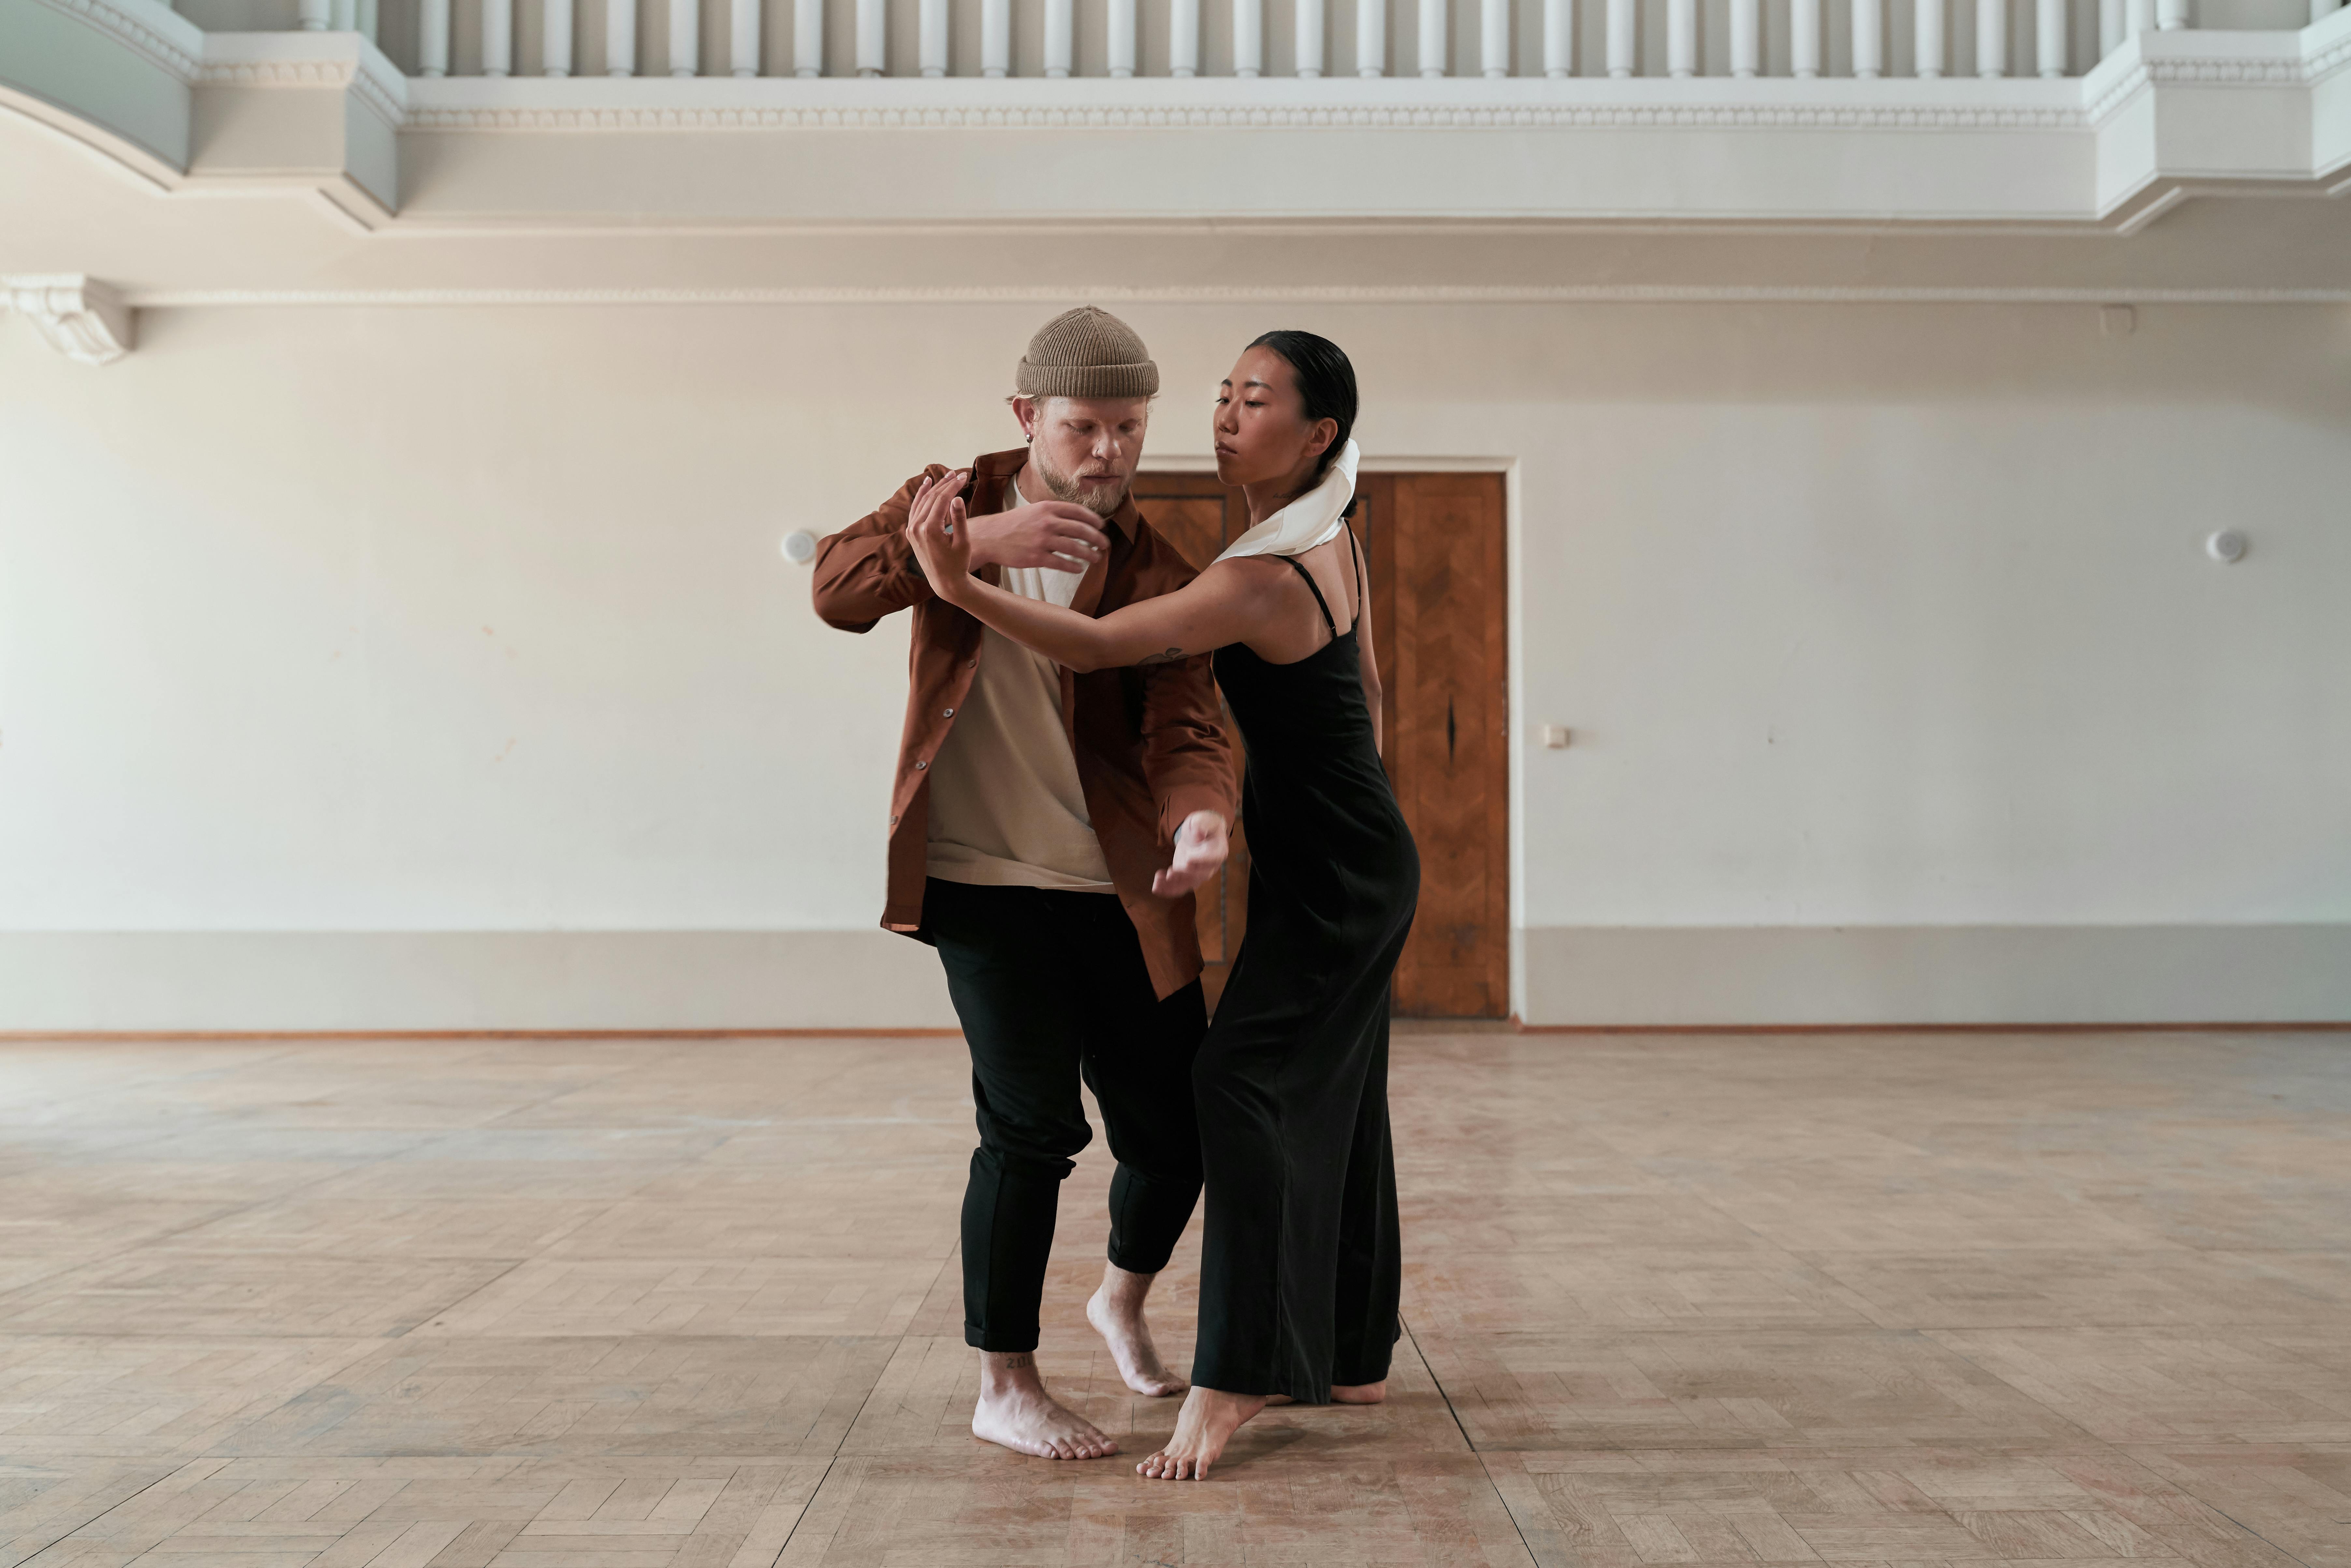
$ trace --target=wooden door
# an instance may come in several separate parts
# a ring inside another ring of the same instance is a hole
[[[1503,480],[1499,474],[1374,474],[1363,476],[1354,526],[1369,557],[1372,630],[1383,683],[1384,760],[1423,858],[1419,915],[1395,978],[1395,1011],[1405,1016],[1503,1017],[1509,992],[1507,722]],[[1134,486],[1137,505],[1155,530],[1202,568],[1248,527],[1242,500],[1207,474],[1143,474]],[[1245,932],[1249,857],[1244,831],[1238,831],[1228,866],[1197,894],[1197,919],[1209,1004],[1214,1007]]]
[[[1501,1018],[1509,1009],[1507,674],[1504,480],[1499,473],[1368,475],[1358,486],[1369,517],[1373,624],[1384,693],[1384,760],[1421,855],[1422,883],[1415,928],[1395,977],[1395,1007],[1403,1017]]]

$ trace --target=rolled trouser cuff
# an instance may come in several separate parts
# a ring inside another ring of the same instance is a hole
[[[1024,1332],[997,1329],[991,1330],[967,1322],[964,1327],[967,1344],[980,1351],[1005,1354],[1032,1353],[1037,1349],[1040,1339],[1040,1329],[1033,1328]]]

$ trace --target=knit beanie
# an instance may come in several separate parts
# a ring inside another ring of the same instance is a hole
[[[1091,306],[1072,308],[1051,319],[1034,335],[1017,370],[1016,391],[1028,397],[1145,398],[1158,392],[1159,373],[1141,339],[1129,326],[1107,312]]]

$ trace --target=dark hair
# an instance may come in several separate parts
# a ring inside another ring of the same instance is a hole
[[[1336,434],[1322,454],[1306,488],[1310,489],[1322,481],[1349,439],[1358,411],[1358,390],[1351,361],[1336,344],[1319,335],[1298,329],[1277,329],[1259,336],[1249,348],[1266,347],[1291,366],[1301,399],[1304,416],[1310,425],[1326,417],[1336,423]]]

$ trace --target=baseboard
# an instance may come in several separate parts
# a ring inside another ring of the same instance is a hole
[[[1687,1028],[2198,1025],[2221,1019],[2252,1027],[2351,1021],[2351,924],[2287,925],[1702,927],[1531,927],[1520,932],[1525,1025],[1531,1028]]]
[[[956,1022],[935,956],[920,944],[877,930],[776,932],[0,933],[0,1034],[763,1034],[952,1030]],[[1519,1016],[1527,1029],[1688,1029],[1861,1028],[2318,1026],[2351,1022],[2351,925],[2295,925],[1656,928],[1533,927],[1516,933],[1525,1001]]]
[[[953,1029],[956,1022],[935,955],[907,937],[870,931],[695,932],[0,933],[0,1031],[11,1033],[272,1033],[724,1032]]]

